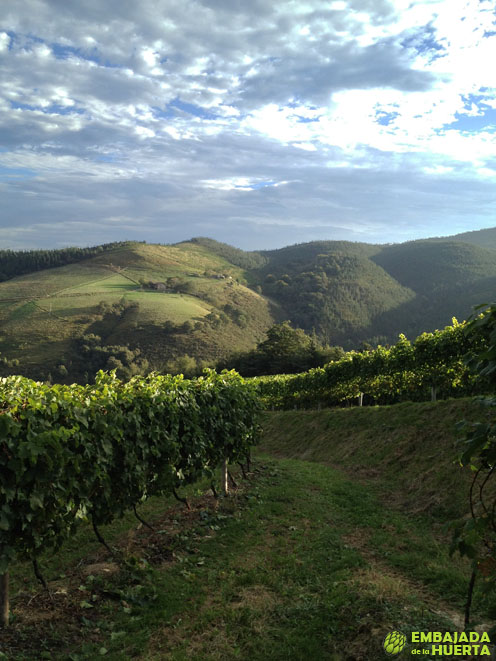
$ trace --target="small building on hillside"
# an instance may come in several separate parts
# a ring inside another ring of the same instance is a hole
[[[166,283],[162,282],[151,282],[149,287],[155,291],[157,291],[164,292],[168,290]]]

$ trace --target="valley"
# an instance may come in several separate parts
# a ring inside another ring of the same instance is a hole
[[[221,360],[227,365],[232,354],[251,350],[264,339],[267,329],[287,319],[323,344],[348,350],[364,345],[393,344],[401,332],[411,339],[423,332],[447,326],[455,316],[460,322],[471,315],[474,305],[491,300],[496,287],[496,228],[453,237],[390,245],[382,245],[329,241],[312,242],[271,251],[247,252],[203,237],[173,245],[158,245],[135,242],[122,242],[85,250],[89,253],[54,252],[43,259],[44,253],[19,253],[21,275],[15,275],[15,261],[13,253],[0,253],[0,272],[5,271],[0,286],[0,350],[2,375],[16,372],[35,379],[83,382],[88,371],[107,368],[109,358],[120,361],[125,377],[148,370],[199,373],[205,365],[214,366]],[[106,350],[88,364],[88,355],[80,350],[87,336],[98,338],[90,342]],[[64,265],[45,269],[50,260]]]

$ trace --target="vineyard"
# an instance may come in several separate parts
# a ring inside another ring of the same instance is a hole
[[[261,649],[247,658],[266,658],[258,619],[243,640],[241,622],[258,609],[255,591],[248,590],[253,580],[269,605],[274,588],[290,619],[275,617],[288,650],[294,650],[293,636],[303,618],[301,609],[293,610],[293,600],[299,601],[303,571],[310,591],[303,601],[320,604],[298,643],[305,650],[311,639],[320,651],[338,648],[341,613],[345,631],[357,618],[342,608],[360,576],[361,557],[354,544],[374,544],[371,531],[381,529],[387,513],[380,504],[369,505],[371,487],[344,481],[333,468],[306,466],[307,461],[327,460],[332,450],[345,462],[351,456],[354,476],[357,457],[376,474],[388,470],[388,498],[391,484],[399,494],[408,475],[405,465],[414,466],[411,479],[423,489],[422,473],[430,484],[422,498],[430,504],[438,481],[445,500],[463,512],[465,495],[458,490],[460,480],[470,480],[466,473],[453,473],[453,441],[440,426],[453,427],[458,410],[471,414],[461,430],[460,464],[472,466],[471,519],[464,516],[454,528],[452,548],[464,556],[445,578],[446,546],[439,542],[439,566],[432,576],[419,572],[416,580],[452,590],[458,611],[452,613],[445,602],[439,604],[453,622],[461,622],[461,608],[465,609],[465,630],[473,616],[493,608],[483,600],[495,582],[494,504],[485,489],[494,471],[494,398],[485,398],[485,412],[466,400],[421,404],[411,402],[489,393],[495,388],[496,306],[492,306],[483,314],[433,333],[424,333],[411,343],[403,335],[393,347],[347,353],[344,358],[303,374],[245,379],[235,372],[207,370],[197,379],[155,374],[123,381],[113,372],[98,372],[94,385],[46,385],[17,375],[0,379],[0,622],[10,651],[27,649],[16,642],[18,633],[28,631],[30,604],[35,597],[19,591],[19,576],[25,579],[26,563],[33,566],[36,577],[45,589],[47,609],[54,617],[62,612],[67,623],[75,616],[79,633],[64,635],[64,650],[73,650],[82,627],[94,627],[95,644],[106,636],[106,645],[134,647],[132,623],[139,612],[161,621],[162,614],[151,603],[162,599],[168,628],[181,626],[180,612],[191,612],[181,639],[189,640],[188,626],[209,629],[195,607],[197,594],[212,596],[212,575],[219,584],[216,609],[233,622],[234,637],[224,643],[234,653],[240,636],[246,653],[258,640]],[[78,540],[85,530],[92,532],[119,564],[122,584],[102,583],[91,574],[79,585],[64,572],[49,577],[51,586],[61,576],[66,587],[51,594],[37,561],[46,566],[52,553],[73,546],[84,561]],[[154,535],[150,549],[135,557],[125,552],[119,560],[102,535],[133,514]],[[265,451],[283,456],[296,452],[306,459],[295,464],[271,461],[250,471],[250,451],[260,438],[259,414],[268,409],[310,409],[306,412],[264,413]],[[187,504],[189,523],[172,510],[150,524],[141,516],[149,506],[161,508],[170,495]],[[134,613],[121,630],[102,632],[100,626],[108,599],[119,600],[122,618]],[[228,494],[228,465],[238,463],[246,482],[240,487],[230,475],[235,497],[218,500],[214,481],[221,466],[223,493]],[[422,453],[438,435],[445,439],[444,473],[429,474],[432,457]],[[398,519],[400,533],[387,542],[400,567],[407,568],[404,547],[394,549],[411,524]],[[394,413],[388,407],[311,411],[346,404],[390,404],[406,400]],[[399,600],[389,595],[397,622],[404,622],[404,589]],[[383,630],[391,616],[381,611],[382,597],[372,606]],[[364,539],[358,539],[350,518],[367,522]],[[44,631],[49,656],[57,644],[49,624]],[[356,607],[370,614],[371,604],[357,591]],[[174,645],[165,634],[153,655],[138,658],[162,658],[161,645]],[[454,625],[432,617],[426,625],[441,630]],[[191,493],[216,505],[190,507]],[[294,595],[289,595],[286,568],[291,557]],[[94,648],[107,655],[108,647],[89,648],[89,657],[71,654],[70,659],[94,658]],[[150,568],[151,557],[158,563],[170,558],[170,568]],[[254,576],[250,565],[256,556],[258,564],[272,557]],[[250,607],[236,605],[245,594],[255,599]],[[426,536],[422,557],[431,553],[433,540]],[[9,603],[9,573],[14,594],[12,612]],[[343,521],[336,539],[335,512]],[[347,579],[341,584],[341,560],[343,556]],[[130,586],[123,585],[135,562]],[[26,600],[21,620],[19,602]],[[419,470],[419,456],[428,464]],[[94,610],[94,621],[83,612]],[[291,550],[296,543],[301,559]],[[436,508],[443,500],[435,493]],[[178,596],[169,596],[172,584]],[[421,569],[426,561],[415,561]]]
[[[207,475],[211,476],[218,466],[246,458],[258,435],[257,415],[259,407],[255,389],[234,372],[209,372],[192,382],[181,377],[151,375],[122,382],[112,373],[99,372],[94,385],[48,386],[16,375],[0,381],[0,492],[2,496],[0,514],[0,571],[2,606],[2,624],[8,624],[8,568],[18,560],[32,560],[37,571],[37,557],[48,550],[57,549],[70,537],[81,522],[89,520],[99,538],[98,526],[111,522],[149,497],[170,493]]]
[[[412,343],[404,335],[400,335],[399,341],[389,349],[381,346],[374,350],[358,352],[348,352],[342,359],[330,363],[322,368],[315,368],[301,374],[257,377],[253,378],[265,409],[269,410],[308,409],[343,405],[354,401],[360,404],[391,404],[406,400],[417,401],[435,400],[439,395],[443,397],[467,396],[487,392],[488,382],[476,376],[466,364],[465,357],[484,349],[485,341],[479,334],[467,332],[467,322],[459,323],[453,318],[453,324],[440,331],[422,334]]]

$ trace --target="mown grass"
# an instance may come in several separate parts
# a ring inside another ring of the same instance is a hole
[[[470,569],[465,563],[448,560],[446,548],[433,532],[431,518],[408,514],[384,503],[374,485],[360,483],[328,465],[292,459],[274,459],[261,455],[254,464],[256,471],[229,499],[220,499],[217,508],[211,496],[191,496],[193,510],[189,513],[181,506],[158,500],[149,501],[140,511],[161,531],[166,556],[154,560],[140,540],[130,517],[104,528],[105,539],[123,549],[127,560],[117,575],[79,579],[74,567],[82,557],[84,564],[109,559],[90,538],[89,530],[84,530],[55,557],[44,558],[41,563],[48,578],[67,589],[66,596],[54,595],[54,603],[38,595],[41,611],[36,618],[36,599],[29,607],[27,595],[14,598],[13,659],[47,658],[80,660],[99,658],[156,661],[160,659],[210,661],[227,659],[276,660],[327,659],[383,659],[382,640],[390,630],[459,630]],[[13,570],[13,591],[32,592],[36,588],[25,565]],[[488,605],[478,593],[474,607],[478,618],[487,618]],[[30,658],[33,642],[47,655]],[[20,650],[19,636],[26,636],[25,651]],[[158,542],[152,535],[147,538],[156,551]],[[207,484],[193,489],[204,494]]]
[[[122,282],[122,289],[116,290],[116,283],[107,286],[98,291],[72,297],[66,295],[55,299],[49,298],[38,301],[39,305],[52,310],[54,314],[65,317],[88,314],[90,310],[95,310],[101,301],[111,305],[119,301],[123,298],[128,301],[139,303],[139,324],[163,324],[166,320],[178,324],[191,319],[205,316],[210,312],[208,305],[192,297],[180,294],[140,291],[136,291],[131,282],[127,281],[128,286]]]
[[[177,246],[162,246],[130,244],[83,262],[25,275],[0,283],[0,330],[3,356],[21,359],[20,372],[30,376],[53,371],[62,362],[67,363],[67,356],[57,350],[85,333],[95,332],[99,304],[102,300],[110,306],[122,299],[139,302],[139,310],[132,324],[116,320],[111,327],[100,328],[103,342],[139,348],[155,369],[168,360],[184,354],[213,361],[233,351],[253,348],[275,321],[274,310],[266,299],[238,283],[234,279],[244,280],[244,272],[199,245],[185,243]],[[201,330],[175,337],[160,332],[164,323],[169,322],[180,325],[189,320],[194,322],[202,319],[212,311],[221,314],[226,303],[245,312],[246,318],[242,327],[223,317],[222,324],[205,324]],[[164,282],[169,276],[179,276],[191,282],[195,288],[192,296],[138,290],[139,280]],[[233,281],[214,279],[215,272],[232,276]],[[54,345],[44,357],[47,341]]]
[[[456,425],[463,420],[481,420],[488,414],[487,409],[480,406],[473,397],[433,402],[407,402],[390,406],[338,408],[315,411],[266,412],[264,420],[265,433],[261,448],[273,455],[329,463],[351,473],[357,479],[375,484],[388,500],[413,513],[426,513],[441,520],[466,515],[468,506],[468,494],[473,474],[468,468],[462,469],[457,462],[457,440],[461,437]]]

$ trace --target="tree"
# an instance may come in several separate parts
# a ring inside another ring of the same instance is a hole
[[[190,378],[196,376],[198,372],[198,364],[194,357],[186,354],[166,363],[165,370],[171,374],[183,374],[186,378]]]
[[[320,367],[332,361],[340,359],[344,354],[343,348],[339,347],[322,346],[318,341],[315,334],[309,336],[301,329],[292,327],[289,321],[284,322],[273,326],[266,331],[267,339],[257,345],[256,349],[246,352],[239,352],[217,363],[217,369],[234,369],[244,376],[256,376],[260,375],[302,372],[314,367]],[[241,315],[235,322],[241,324],[246,323]]]
[[[58,372],[62,377],[66,377],[68,375],[68,371],[65,365],[64,364],[60,364],[58,367]]]
[[[258,350],[266,356],[273,368],[281,364],[295,363],[310,349],[311,339],[300,329],[293,329],[290,321],[284,321],[283,323],[272,326],[267,332],[267,339],[258,345]],[[276,370],[276,373],[282,370]]]
[[[194,329],[194,323],[190,320],[186,320],[182,325],[180,329],[182,333],[191,333]]]

